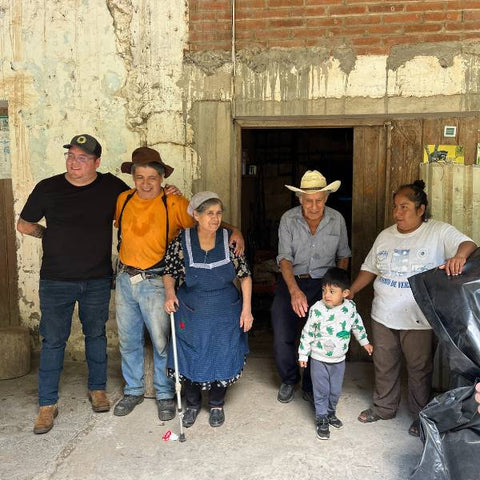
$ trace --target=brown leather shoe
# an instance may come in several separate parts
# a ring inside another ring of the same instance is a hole
[[[33,430],[35,434],[42,434],[46,433],[52,429],[54,422],[54,418],[58,416],[58,411],[57,404],[53,405],[47,406],[41,406],[39,409],[38,415],[35,422]]]
[[[88,397],[92,405],[92,410],[95,412],[108,412],[110,409],[110,402],[104,390],[89,390]]]

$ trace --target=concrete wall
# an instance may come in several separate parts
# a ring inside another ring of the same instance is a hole
[[[376,53],[362,49],[357,44],[327,35],[313,45],[304,43],[289,48],[249,41],[248,35],[243,35],[235,53],[235,66],[229,49],[231,44],[230,1],[221,0],[203,3],[217,8],[217,28],[221,22],[222,48],[195,43],[193,32],[206,31],[201,22],[211,22],[198,11],[199,3],[174,0],[60,0],[40,1],[0,0],[0,101],[7,101],[10,120],[11,161],[15,196],[15,213],[19,213],[33,185],[41,179],[63,171],[62,145],[77,133],[87,132],[96,136],[104,146],[103,171],[119,172],[119,166],[136,146],[146,144],[158,148],[164,158],[176,168],[172,179],[187,195],[206,188],[218,191],[225,200],[230,221],[238,221],[238,200],[235,117],[291,116],[295,117],[324,116],[414,114],[475,111],[479,109],[480,44],[475,38],[437,36],[442,42],[427,42],[413,35],[409,44],[391,44]],[[22,322],[34,331],[38,328],[38,274],[41,254],[38,240],[18,236],[19,298]],[[72,352],[82,351],[82,338],[77,327],[72,338]],[[117,341],[112,326],[109,331],[112,347]],[[315,16],[328,18],[328,12],[318,10]],[[283,16],[289,7],[277,2]],[[189,18],[195,19],[195,28],[189,30]],[[257,13],[260,18],[264,12],[259,6]],[[475,20],[470,13],[469,26]]]

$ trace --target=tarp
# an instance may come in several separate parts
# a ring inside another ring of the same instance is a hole
[[[421,436],[424,445],[421,460],[409,480],[480,480],[480,418],[474,398],[474,385],[480,377],[480,249],[477,249],[464,267],[462,275],[456,276],[447,276],[443,270],[436,268],[408,278],[415,299],[434,331],[439,340],[447,349],[450,370],[465,386],[456,388],[436,397],[420,412]]]

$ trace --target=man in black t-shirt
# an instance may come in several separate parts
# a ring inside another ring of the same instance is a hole
[[[51,177],[39,182],[30,195],[20,215],[17,225],[18,232],[42,239],[43,252],[39,290],[41,315],[40,332],[42,339],[39,374],[39,413],[34,426],[34,434],[46,433],[52,428],[54,419],[57,415],[58,387],[63,364],[65,347],[70,334],[74,305],[78,302],[80,320],[85,338],[85,351],[89,371],[88,382],[88,395],[94,411],[103,412],[110,410],[110,402],[105,392],[107,375],[107,361],[105,324],[108,319],[112,271],[111,260],[112,224],[118,195],[129,188],[123,181],[112,175],[97,172],[101,159],[102,147],[96,139],[86,134],[74,136],[69,144],[65,144],[66,173]],[[46,221],[46,228],[38,223],[43,217]]]

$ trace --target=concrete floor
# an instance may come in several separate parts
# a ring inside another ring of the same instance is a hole
[[[422,450],[421,441],[407,434],[410,419],[403,403],[396,419],[365,425],[356,420],[358,413],[370,404],[372,386],[372,365],[368,363],[347,363],[344,391],[336,413],[346,424],[342,430],[332,432],[330,441],[318,441],[315,436],[313,411],[298,392],[292,404],[281,404],[275,400],[279,383],[268,345],[268,335],[257,334],[251,341],[252,351],[243,376],[228,392],[225,410],[226,422],[222,427],[214,429],[208,425],[208,412],[205,407],[194,426],[186,430],[186,443],[175,441],[163,442],[162,435],[170,429],[178,434],[178,418],[164,423],[158,420],[155,401],[148,398],[127,417],[116,417],[111,413],[93,414],[86,396],[86,368],[84,363],[66,363],[62,379],[58,416],[52,431],[44,435],[33,435],[32,428],[36,414],[37,368],[22,378],[0,381],[0,480],[19,480],[74,479],[83,480],[204,479],[281,480],[285,479],[374,480],[407,480],[419,460]],[[121,377],[118,363],[110,365],[108,392],[113,402],[121,398]]]

